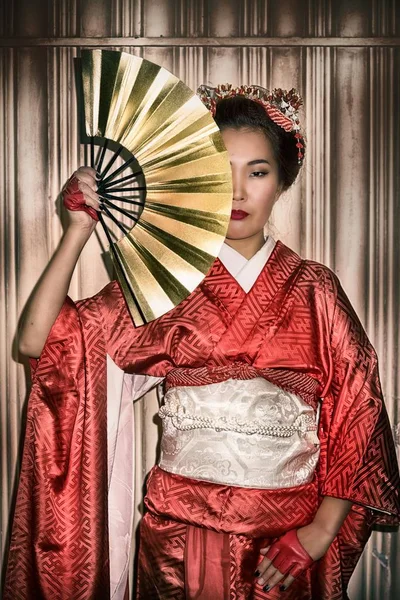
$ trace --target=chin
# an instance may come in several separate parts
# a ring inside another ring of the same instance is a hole
[[[251,231],[246,227],[244,227],[235,222],[234,224],[230,223],[226,236],[227,239],[238,240],[243,239],[247,239],[255,236],[260,232],[256,231]]]
[[[237,240],[246,239],[250,236],[248,236],[241,234],[235,234],[228,232],[225,239],[230,240]]]

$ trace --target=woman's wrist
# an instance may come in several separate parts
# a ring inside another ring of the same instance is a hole
[[[79,225],[72,223],[68,226],[65,232],[61,241],[61,245],[67,245],[73,247],[81,252],[81,251],[89,239],[95,226],[95,221],[93,227],[83,227]]]
[[[329,532],[317,522],[313,522],[297,530],[297,536],[300,543],[313,560],[319,560],[327,551],[336,536],[336,534]]]
[[[331,539],[331,542],[335,538],[340,528],[336,526],[332,527],[330,523],[318,518],[313,520],[311,523],[317,532],[326,539]]]

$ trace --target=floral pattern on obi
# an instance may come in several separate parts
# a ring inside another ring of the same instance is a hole
[[[320,445],[317,435],[316,413],[313,408],[298,396],[285,391],[263,378],[257,377],[250,380],[229,379],[223,382],[201,386],[174,387],[167,392],[159,412],[163,425],[159,466],[166,471],[196,479],[204,480],[216,483],[256,488],[282,488],[299,486],[312,481],[319,456]]]

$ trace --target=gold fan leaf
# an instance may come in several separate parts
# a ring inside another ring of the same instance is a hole
[[[90,138],[105,138],[119,144],[135,157],[143,172],[146,190],[144,208],[135,226],[117,242],[111,244],[110,249],[119,279],[135,324],[139,325],[165,314],[190,294],[205,276],[219,252],[225,238],[231,212],[232,198],[231,168],[219,129],[209,112],[190,88],[163,67],[129,53],[99,50],[83,50],[82,55],[82,75],[86,131]]]

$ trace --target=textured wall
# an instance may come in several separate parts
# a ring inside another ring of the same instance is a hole
[[[327,263],[338,273],[380,356],[382,380],[390,415],[400,443],[398,362],[400,310],[399,194],[400,114],[400,4],[394,0],[235,0],[145,0],[16,0],[0,3],[0,235],[1,253],[0,272],[1,386],[0,420],[1,434],[2,549],[6,546],[8,520],[13,494],[27,386],[26,364],[14,353],[13,344],[19,314],[62,234],[57,195],[68,176],[84,159],[84,149],[79,147],[72,61],[83,46],[123,49],[164,65],[194,89],[201,83],[215,84],[225,82],[300,88],[305,100],[304,120],[308,142],[307,158],[300,181],[276,206],[273,228],[280,238],[305,256]],[[398,533],[375,533],[352,581],[352,599],[400,598],[400,581],[394,579],[400,556]],[[157,432],[152,420],[157,404],[154,396],[136,404],[137,506],[141,500],[143,476],[154,461]],[[109,280],[103,254],[104,240],[94,237],[85,249],[69,290],[74,299],[91,295]]]

